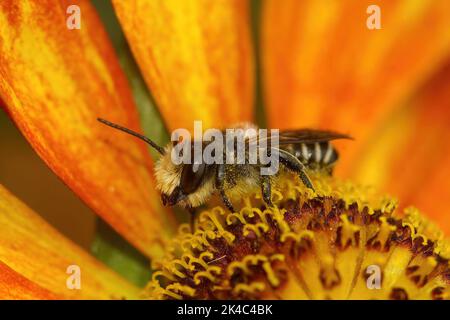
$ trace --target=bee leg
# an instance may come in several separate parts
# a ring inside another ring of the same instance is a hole
[[[271,194],[272,196],[271,189],[271,184],[270,177],[265,175],[266,176],[261,176],[261,186],[262,196],[264,201],[269,207],[273,207],[273,205],[271,199]]]
[[[275,152],[278,152],[280,161],[286,168],[298,174],[304,185],[308,188],[314,191],[316,191],[315,190],[311,181],[305,171],[305,167],[295,156],[288,152],[284,150],[280,149],[276,149]]]
[[[235,211],[232,204],[230,200],[227,196],[224,189],[225,171],[225,166],[223,165],[218,165],[216,176],[216,187],[218,190],[224,204],[231,213],[235,212]]]
[[[234,208],[230,200],[226,195],[224,190],[223,189],[219,189],[220,194],[223,202],[230,212],[233,213],[235,212]]]
[[[190,225],[191,233],[194,234],[195,228],[195,222],[196,212],[195,208],[191,207],[188,207],[186,208],[190,215]]]

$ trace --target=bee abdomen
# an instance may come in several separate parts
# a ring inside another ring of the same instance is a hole
[[[287,151],[291,152],[294,155],[305,165],[324,166],[328,166],[334,164],[338,159],[338,154],[335,148],[328,142],[320,142],[315,143],[303,143],[296,145],[291,145],[287,147]]]

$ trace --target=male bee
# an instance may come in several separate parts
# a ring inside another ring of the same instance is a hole
[[[171,156],[173,149],[177,143],[169,144],[164,149],[150,139],[129,129],[99,118],[100,122],[114,128],[125,132],[143,140],[161,154],[155,166],[155,175],[163,204],[169,206],[180,205],[193,213],[193,209],[205,203],[213,194],[218,193],[224,204],[231,212],[236,212],[230,198],[247,194],[256,190],[261,190],[262,198],[268,206],[272,206],[271,197],[271,188],[279,173],[272,175],[261,175],[261,167],[265,166],[259,161],[251,164],[249,160],[249,154],[245,148],[245,162],[240,164],[214,163],[187,163],[175,164]],[[257,140],[263,140],[267,142],[264,147],[268,153],[276,152],[283,171],[290,171],[298,175],[305,186],[313,190],[315,189],[307,173],[310,170],[323,170],[331,174],[333,167],[338,159],[338,153],[329,141],[337,139],[352,139],[347,135],[330,131],[305,129],[297,130],[283,130],[279,132],[276,146],[271,145],[271,137],[254,136],[245,138],[246,143]],[[253,125],[245,124],[238,127],[244,130],[255,129]],[[201,146],[206,149],[208,142],[202,141]],[[223,153],[228,152],[228,148],[223,147]],[[224,135],[226,131],[221,131]]]

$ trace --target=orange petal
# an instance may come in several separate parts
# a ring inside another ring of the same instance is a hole
[[[89,299],[136,298],[139,290],[133,286],[63,236],[50,226],[40,217],[16,198],[0,185],[0,284],[0,297],[4,298],[2,292],[9,288],[11,295],[19,298],[21,294],[45,298]],[[67,280],[72,273],[66,273],[69,266],[75,265],[80,268],[81,289],[68,289]]]
[[[141,0],[131,1],[113,1],[117,14],[135,56],[169,129],[183,128],[192,129],[194,120],[203,120],[203,128],[224,126],[234,122],[251,120],[253,115],[252,107],[253,95],[253,70],[252,53],[250,41],[248,0],[221,0],[213,1],[205,0],[183,1],[174,0],[156,1]]]
[[[450,59],[446,66],[419,90],[417,94],[413,95],[400,111],[379,130],[380,134],[373,136],[355,163],[354,170],[355,178],[360,181],[370,181],[378,187],[398,196],[403,206],[414,205],[433,218],[446,233],[450,235],[450,175]]]
[[[409,97],[428,76],[441,67],[450,50],[450,2],[446,0],[425,1],[421,0],[387,0],[383,1],[359,0],[324,0],[286,1],[266,0],[263,8],[262,49],[263,72],[269,121],[272,127],[322,127],[350,133],[357,139],[344,150],[338,172],[349,174],[356,158],[362,151],[370,136],[400,104],[405,98]],[[381,9],[381,30],[369,30],[366,26],[366,19],[370,16],[366,12],[368,5],[378,4]]]
[[[5,102],[7,111],[34,148],[44,160],[79,196],[120,233],[143,252],[150,256],[160,254],[162,240],[172,227],[171,215],[162,208],[151,173],[151,162],[145,145],[139,141],[96,122],[96,117],[102,117],[139,130],[139,121],[127,82],[120,68],[113,49],[101,24],[89,1],[77,1],[81,9],[81,30],[69,30],[66,26],[66,9],[72,1],[61,1],[59,6],[53,1],[5,1],[0,2],[0,97]]]
[[[43,300],[58,299],[58,297],[47,290],[41,287],[30,281],[7,266],[4,263],[0,262],[0,299],[5,300]]]

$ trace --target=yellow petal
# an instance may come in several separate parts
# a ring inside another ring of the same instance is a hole
[[[137,0],[135,1],[113,1],[115,9],[135,57],[156,100],[169,129],[182,128],[192,129],[194,120],[202,120],[204,128],[224,126],[239,121],[247,121],[252,119],[253,82],[252,71],[253,66],[250,41],[248,0],[221,0],[215,1],[203,0],[185,1],[171,0],[159,1]]]
[[[402,205],[407,206],[413,204],[426,213],[450,236],[450,227],[449,205],[450,193],[450,60],[447,65],[414,95],[409,100],[391,119],[384,124],[383,130],[379,130],[380,134],[373,136],[362,153],[356,158],[353,174],[358,181],[371,181],[374,185],[399,197]]]
[[[78,299],[105,299],[136,298],[139,290],[130,284],[59,233],[34,212],[16,198],[0,185],[0,262],[15,271],[9,271],[12,275],[12,279],[16,278],[21,281],[13,272],[17,273],[27,279],[21,286],[26,286],[30,282],[63,298]],[[68,270],[68,266],[78,266],[80,271],[81,289],[69,289],[66,283],[69,279],[69,284],[73,284],[69,277],[75,274],[73,270]]]
[[[66,26],[66,19],[70,16],[65,12],[71,1],[62,1],[60,6],[51,1],[5,1],[0,2],[0,98],[4,101],[7,111],[33,147],[54,172],[103,218],[128,240],[148,256],[157,256],[161,249],[161,242],[165,235],[169,234],[173,223],[172,216],[162,208],[151,172],[152,164],[144,143],[105,126],[96,121],[96,117],[103,117],[139,131],[139,121],[127,82],[120,68],[112,47],[94,10],[88,1],[77,2],[81,9],[81,30],[69,30]]]
[[[293,0],[281,1],[269,0],[264,2],[262,33],[262,50],[263,71],[269,122],[272,127],[322,127],[350,133],[357,139],[342,152],[342,161],[337,173],[350,174],[358,154],[362,153],[370,136],[375,136],[381,125],[401,104],[408,97],[436,70],[441,67],[450,50],[450,21],[448,17],[450,2],[446,0],[425,1],[421,0],[390,0],[373,2],[369,0],[311,0],[299,1]],[[369,30],[366,25],[368,6],[377,4],[381,10],[381,30]]]

